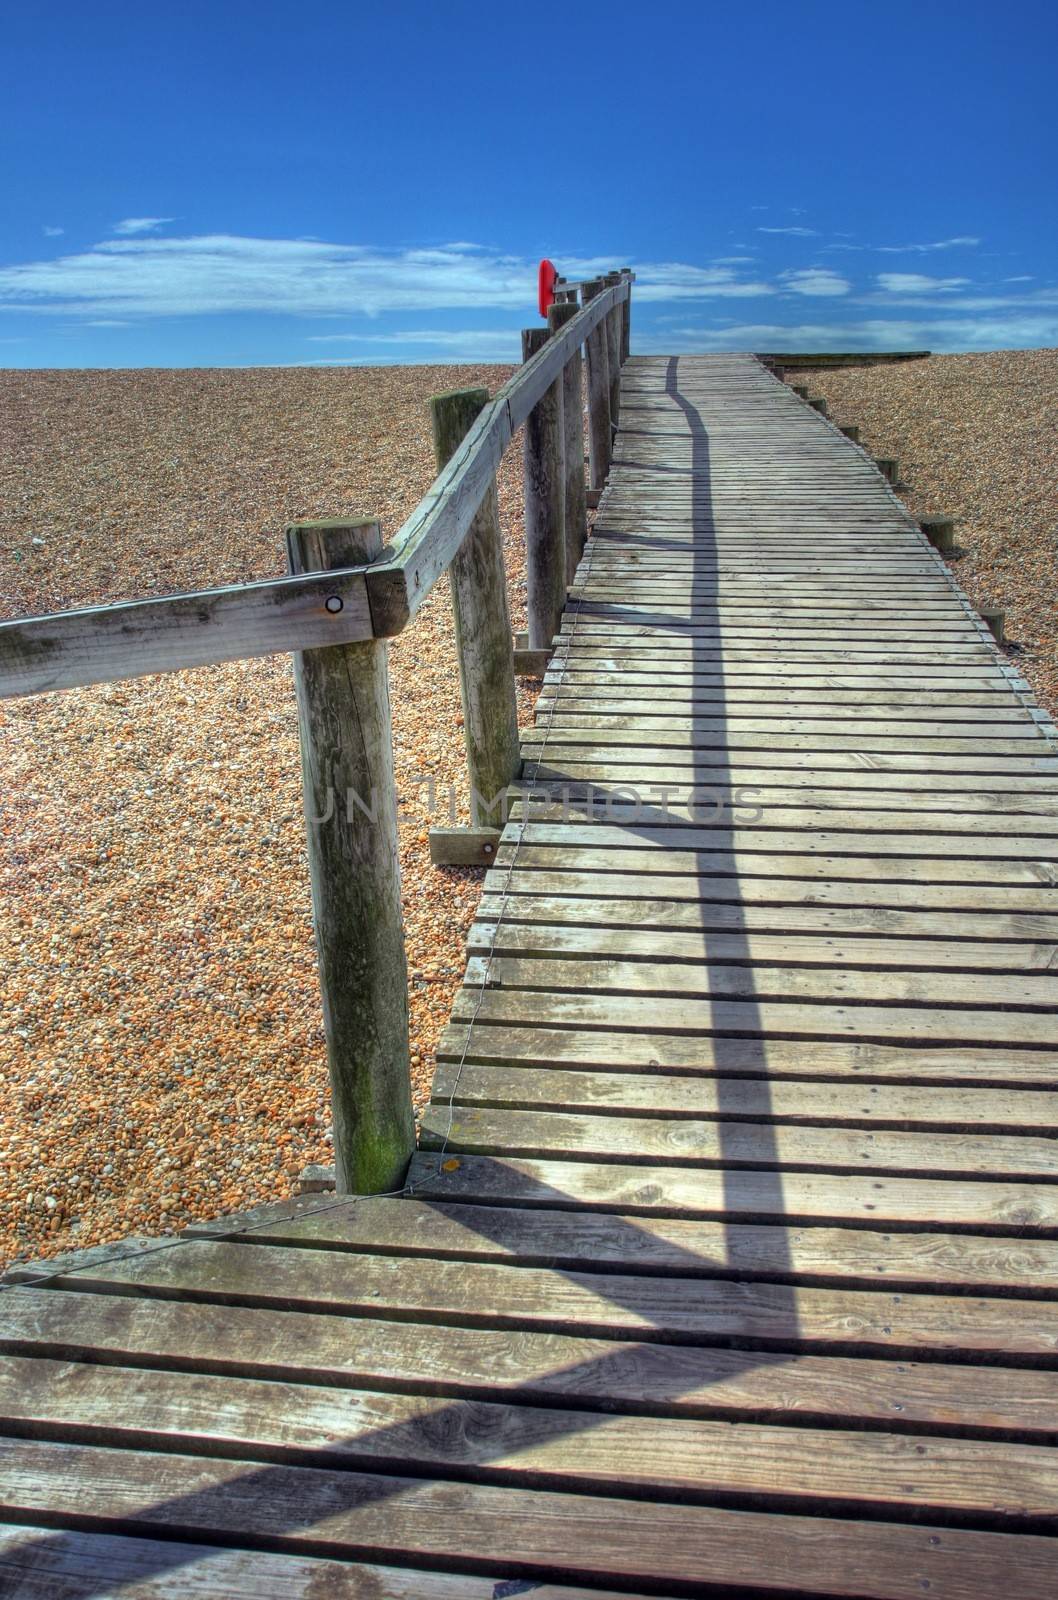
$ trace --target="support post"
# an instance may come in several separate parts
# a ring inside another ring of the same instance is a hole
[[[899,480],[899,464],[897,458],[875,458],[875,464],[882,475],[890,485],[896,485]]]
[[[856,443],[860,443],[860,430],[859,425],[842,425],[839,431],[852,442]]]
[[[528,646],[530,650],[549,650],[559,629],[566,595],[566,565],[564,523],[564,486],[562,391],[562,375],[558,375],[527,418],[524,431],[524,471]],[[522,331],[522,360],[528,360],[539,351],[550,336],[547,329],[537,327]]]
[[[588,335],[585,345],[587,377],[589,428],[590,486],[593,491],[600,492],[605,485],[610,465],[612,446],[607,338],[604,326],[599,325]],[[585,281],[581,286],[582,303],[586,305],[601,292],[601,283],[598,279]]]
[[[416,1145],[409,1070],[408,987],[403,933],[386,641],[324,646],[294,656],[311,888],[332,1099],[337,1190],[348,1193],[378,1193],[400,1188]],[[291,572],[327,571],[372,562],[382,553],[382,539],[377,520],[302,522],[286,530]]]
[[[997,643],[1003,643],[1005,636],[1005,614],[1003,610],[996,608],[982,608],[979,613],[982,619],[989,629]]]
[[[621,357],[621,306],[616,304],[605,318],[610,396],[610,417],[612,430],[615,435],[619,421]],[[616,287],[621,281],[620,272],[606,274],[601,281],[605,288]]]
[[[826,400],[822,397],[818,396],[812,396],[808,398],[808,405],[824,417],[829,413]]]
[[[584,460],[582,359],[579,347],[570,357],[563,371],[562,386],[562,403],[564,458],[564,499],[565,571],[567,586],[573,582],[587,538]],[[549,331],[553,334],[577,314],[578,308],[574,303],[552,304],[548,317]]]
[[[629,281],[629,293],[621,308],[621,344],[620,357],[622,364],[628,360],[630,353],[630,321],[631,299],[631,286],[633,275],[631,267],[622,267],[620,275],[621,279]]]
[[[520,763],[512,641],[496,486],[493,480],[448,571],[458,659],[473,826],[494,822],[490,802],[504,791],[519,773]],[[430,400],[436,466],[441,472],[490,398],[484,388],[445,393]],[[487,815],[478,815],[482,803],[488,808]]]
[[[950,555],[955,549],[955,519],[945,514],[919,518],[919,527],[933,547],[941,554]]]

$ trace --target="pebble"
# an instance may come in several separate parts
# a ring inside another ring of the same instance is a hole
[[[275,656],[0,704],[0,878],[6,914],[0,927],[0,1148],[0,1260],[30,1258],[223,1215],[293,1193],[302,1167],[332,1160],[327,1079],[306,867],[296,718],[289,658]],[[281,574],[284,525],[302,518],[376,513],[390,538],[434,478],[428,398],[451,388],[500,385],[510,368],[424,368],[0,372],[0,616],[35,613]],[[396,777],[407,816],[400,839],[409,968],[425,975],[410,991],[413,1099],[420,1110],[428,1095],[437,1041],[457,985],[482,872],[430,865],[425,774],[435,779],[444,822],[454,784],[457,816],[467,819],[461,712],[447,586],[442,582],[390,653]],[[525,625],[519,442],[508,451],[499,483],[515,627]],[[521,720],[531,719],[531,697],[520,689]]]

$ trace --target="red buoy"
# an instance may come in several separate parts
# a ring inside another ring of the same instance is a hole
[[[554,286],[558,273],[553,263],[549,259],[545,258],[540,261],[538,271],[538,303],[539,313],[542,318],[547,318],[549,308],[555,301]]]

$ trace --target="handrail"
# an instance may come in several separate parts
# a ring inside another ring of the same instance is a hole
[[[548,312],[548,327],[522,330],[523,364],[491,401],[481,389],[436,396],[431,405],[438,476],[387,548],[374,517],[304,522],[287,528],[288,577],[88,608],[0,624],[0,697],[48,691],[276,652],[293,651],[306,819],[306,840],[332,1097],[337,1188],[388,1193],[400,1185],[415,1144],[408,1058],[407,980],[386,640],[409,623],[442,573],[449,571],[472,817],[480,799],[490,815],[521,771],[515,673],[541,671],[559,626],[568,586],[587,538],[582,353],[584,349],[592,491],[606,483],[620,404],[620,368],[627,355],[632,274],[629,269],[581,284],[582,308],[568,286]],[[523,424],[527,614],[524,648],[512,638],[495,476],[511,438]],[[449,830],[431,830],[431,859],[449,863],[488,860],[499,833],[480,826],[456,840]],[[370,808],[351,801],[371,794]]]
[[[399,617],[401,597],[407,608],[398,625],[402,627],[422,605],[434,583],[448,567],[465,534],[511,439],[561,372],[572,355],[612,310],[630,296],[630,280],[626,279],[594,298],[510,378],[480,415],[460,447],[395,536],[390,547],[390,562],[369,577],[374,611],[375,597],[390,588],[386,598],[392,603],[392,576],[399,572],[405,583],[395,606]]]
[[[629,297],[631,279],[626,277],[594,298],[498,391],[385,551],[385,559],[370,566],[260,580],[213,589],[127,601],[0,623],[0,700],[241,658],[393,636],[409,622],[456,554],[511,439],[576,350],[613,309]]]

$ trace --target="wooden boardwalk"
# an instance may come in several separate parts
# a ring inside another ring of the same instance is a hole
[[[629,361],[614,463],[524,755],[532,796],[517,806],[487,880],[418,1155],[403,1196],[356,1201],[319,1194],[165,1241],[131,1242],[23,1271],[1,1299],[0,1594],[24,1600],[194,1596],[196,1600],[439,1600],[714,1594],[1042,1600],[1058,1593],[1058,1095],[1058,749],[1052,729],[867,457],[747,355]]]

